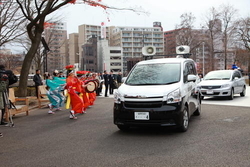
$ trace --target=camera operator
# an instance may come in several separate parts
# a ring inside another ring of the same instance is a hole
[[[5,125],[9,123],[4,122],[4,118],[3,118],[6,111],[6,108],[9,103],[8,92],[9,85],[10,85],[17,82],[18,79],[17,78],[13,73],[11,70],[5,70],[5,66],[4,65],[0,65],[0,109],[2,110],[1,117],[1,121],[0,125]]]

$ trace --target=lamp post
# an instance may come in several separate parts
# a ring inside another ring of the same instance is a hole
[[[202,42],[203,48],[203,77],[205,73],[205,68],[204,65],[205,67],[204,56],[204,42]]]

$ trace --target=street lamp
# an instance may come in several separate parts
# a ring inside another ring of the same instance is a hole
[[[203,48],[203,77],[205,73],[205,68],[204,65],[205,67],[204,56],[204,42],[202,42]]]

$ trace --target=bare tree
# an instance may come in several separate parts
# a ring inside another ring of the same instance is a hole
[[[235,26],[237,30],[237,35],[239,39],[243,42],[244,46],[248,51],[248,60],[247,58],[248,66],[248,74],[250,71],[250,55],[249,57],[250,49],[250,17],[246,17],[246,18],[239,19],[235,24]]]
[[[225,56],[224,61],[224,69],[227,69],[227,54],[229,41],[232,40],[229,38],[233,37],[235,31],[234,26],[234,22],[236,18],[238,12],[239,11],[232,6],[230,5],[226,5],[222,4],[220,8],[221,9],[220,14],[221,12],[222,28],[222,35],[224,46],[224,52]]]
[[[194,23],[196,19],[194,15],[191,13],[185,13],[180,16],[181,19],[181,23],[180,24],[176,26],[177,33],[176,34],[176,41],[177,45],[186,45],[190,46],[190,50],[191,54],[201,43],[200,40],[197,39],[197,31],[194,30]]]
[[[25,33],[25,31],[23,31],[24,24],[24,18],[21,14],[20,16],[20,9],[18,5],[19,4],[16,4],[15,0],[9,0],[1,2],[0,7],[0,47],[7,43],[8,43],[12,42]]]
[[[37,48],[36,53],[33,59],[32,63],[33,69],[40,69],[44,68],[43,65],[46,57],[44,56],[48,56],[45,49],[44,50],[44,46],[40,43],[39,47]],[[56,31],[51,27],[52,25],[54,25],[60,22],[61,20],[61,18],[52,18],[45,23],[49,23],[51,25],[51,26],[47,26],[45,26],[45,29],[49,29],[49,31],[47,31],[48,35],[45,35],[49,38],[45,39],[48,46],[53,42],[53,35],[56,34]],[[22,38],[21,38],[19,42],[23,48],[24,48],[26,52],[28,52],[30,45],[31,47],[31,42],[27,35]],[[45,32],[46,34],[46,31]]]
[[[24,61],[22,67],[20,81],[20,86],[18,90],[18,95],[21,96],[26,96],[26,94],[27,90],[26,90],[28,75],[29,70],[33,59],[36,54],[38,48],[40,44],[42,38],[42,34],[44,30],[44,24],[47,16],[52,13],[65,6],[71,3],[75,3],[77,1],[75,0],[63,0],[65,1],[59,0],[16,0],[23,14],[28,21],[28,23],[26,27],[29,39],[30,39],[31,43],[31,45],[24,59]],[[134,9],[118,8],[113,7],[101,4],[101,0],[96,1],[92,0],[82,0],[81,2],[88,5],[95,7],[100,7],[106,10],[107,9],[128,10],[135,11]]]
[[[22,59],[22,55],[18,55],[5,53],[0,53],[0,64],[4,65],[6,69],[13,69],[11,70],[15,73],[18,73],[19,72],[18,68],[20,68],[21,63]]]
[[[250,52],[250,17],[246,17],[248,18],[243,18],[238,20],[235,25],[237,29],[237,34],[240,39],[244,44],[245,48],[249,50]]]
[[[206,15],[204,21],[205,19],[205,26],[203,26],[207,31],[209,37],[207,41],[210,47],[209,66],[211,71],[215,69],[214,65],[216,64],[214,62],[213,64],[215,57],[215,52],[218,52],[219,50],[219,48],[217,47],[216,49],[216,46],[221,46],[218,44],[220,43],[221,35],[221,25],[220,16],[220,12],[219,12],[218,12],[214,7],[210,8]]]

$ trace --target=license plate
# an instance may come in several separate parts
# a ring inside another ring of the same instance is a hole
[[[207,90],[207,94],[213,94],[214,93],[213,90]]]
[[[135,120],[149,120],[149,112],[136,112],[134,113],[135,117]]]

